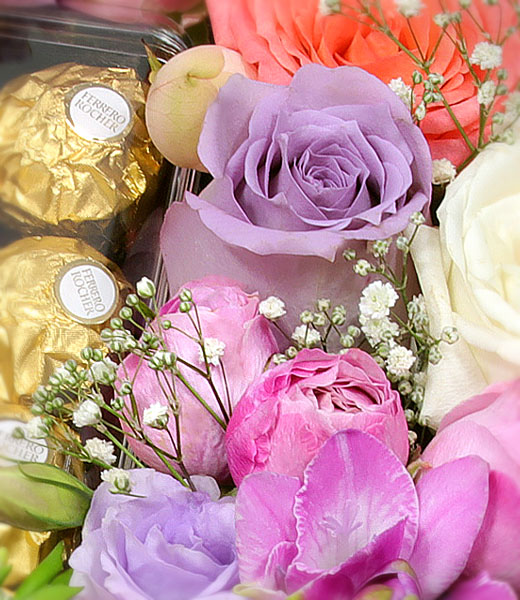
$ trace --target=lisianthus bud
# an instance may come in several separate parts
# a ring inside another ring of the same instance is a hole
[[[33,463],[22,463],[16,466],[0,468],[0,521],[12,526],[33,531],[60,530],[82,525],[93,493],[76,478],[57,468],[47,464]]]
[[[207,109],[217,96],[220,89],[232,75],[237,73],[248,76],[248,68],[238,53],[218,46],[198,46],[175,56],[160,69],[150,89],[146,105],[146,123],[153,142],[164,156],[177,166],[206,171],[197,154],[197,147]]]

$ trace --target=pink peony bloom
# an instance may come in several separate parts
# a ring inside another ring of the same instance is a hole
[[[468,400],[451,411],[443,420],[436,436],[423,453],[423,460],[432,466],[437,467],[455,459],[470,455],[478,455],[490,465],[490,500],[482,529],[476,541],[466,569],[467,575],[474,575],[484,570],[491,576],[509,583],[520,592],[520,389],[520,379],[510,383],[495,384],[487,388],[483,393]]]
[[[245,479],[239,489],[236,503],[237,523],[236,527],[241,593],[247,597],[267,599],[304,598],[308,600],[371,599],[378,597],[396,600],[432,600],[439,597],[459,580],[483,520],[488,500],[488,467],[479,457],[462,458],[425,473],[416,487],[405,467],[389,449],[371,435],[360,431],[349,430],[338,433],[328,440],[305,470],[303,479],[266,472],[252,474]],[[452,596],[452,600],[471,600],[467,595]],[[511,596],[499,595],[496,600],[510,600]]]
[[[210,366],[215,385],[226,407],[228,402],[226,389],[229,389],[229,401],[233,407],[239,400],[251,382],[261,375],[268,359],[277,349],[268,321],[258,313],[259,298],[255,295],[247,295],[233,283],[221,278],[207,278],[203,280],[187,283],[183,288],[190,289],[198,311],[203,337],[225,343],[223,355],[217,363]],[[177,380],[176,389],[180,404],[181,439],[184,462],[190,474],[210,475],[220,480],[226,479],[228,472],[224,443],[224,430],[191,393]],[[177,296],[162,308],[160,316],[172,322],[172,328],[162,332],[168,350],[195,366],[204,369],[200,354],[200,346],[185,334],[197,335],[189,315],[180,311],[180,300]],[[141,417],[145,409],[157,403],[167,404],[156,373],[133,354],[123,361],[127,374],[120,373],[122,378],[135,378],[134,393]],[[189,368],[178,363],[178,369],[215,412],[219,411],[217,401],[206,379]],[[129,439],[132,450],[148,465],[162,471],[166,470],[164,465],[149,447]],[[170,438],[165,431],[147,427],[147,434],[157,446],[172,451]],[[175,440],[176,432],[175,421],[171,417],[167,425]]]
[[[231,474],[237,486],[250,473],[264,470],[300,478],[306,466],[328,438],[338,431],[349,428],[366,431],[383,441],[405,464],[408,456],[408,428],[398,393],[393,390],[383,371],[368,354],[358,349],[353,349],[343,355],[330,355],[318,349],[302,350],[295,359],[269,370],[262,378],[251,385],[238,405],[230,421],[226,436],[226,446]]]

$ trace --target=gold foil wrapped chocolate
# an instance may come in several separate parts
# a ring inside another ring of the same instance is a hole
[[[0,466],[7,466],[13,463],[5,459],[46,463],[65,469],[81,479],[83,475],[83,469],[80,462],[53,451],[44,439],[38,440],[17,439],[12,436],[13,432],[31,419],[32,415],[28,409],[18,405],[0,403]],[[12,567],[11,573],[5,583],[8,587],[17,585],[26,578],[53,547],[60,537],[65,537],[69,543],[72,533],[33,532],[22,530],[0,523],[0,546],[9,549],[9,562]]]
[[[0,218],[9,225],[29,234],[75,235],[98,242],[98,237],[113,238],[115,228],[123,226],[127,230],[137,214],[139,201],[147,191],[154,189],[162,158],[152,144],[144,123],[145,89],[132,68],[106,68],[65,63],[34,73],[22,76],[8,83],[0,92]]]
[[[53,372],[69,359],[79,360],[81,351],[85,346],[101,347],[100,332],[106,322],[118,311],[129,288],[120,270],[101,254],[80,240],[60,237],[32,237],[17,241],[0,251],[0,402],[27,403],[38,386],[45,383]]]

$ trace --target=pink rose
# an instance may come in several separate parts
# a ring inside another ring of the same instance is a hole
[[[342,355],[330,355],[318,349],[302,350],[295,359],[269,370],[262,378],[251,385],[233,413],[226,434],[226,447],[231,474],[237,486],[250,473],[264,471],[293,476],[302,477],[304,469],[329,437],[343,429],[358,429],[371,434],[384,443],[405,463],[408,456],[408,428],[398,393],[393,390],[383,371],[368,354],[358,349],[353,349]]]
[[[190,290],[196,306],[204,339],[221,342],[222,356],[210,366],[213,382],[224,404],[236,405],[251,382],[261,375],[270,356],[278,350],[267,320],[258,313],[258,296],[246,294],[232,282],[221,278],[209,277],[202,280],[187,283],[183,288]],[[194,396],[180,381],[176,380],[175,385],[180,405],[181,443],[184,463],[189,473],[210,475],[220,480],[226,479],[228,472],[224,443],[224,430]],[[196,336],[195,328],[189,314],[180,312],[180,300],[177,296],[162,308],[160,315],[171,322],[172,328],[162,331],[167,349],[198,368],[204,369],[199,344],[188,336]],[[145,409],[157,403],[168,404],[158,381],[157,373],[133,354],[123,363],[127,373],[120,372],[121,378],[134,379],[133,389],[141,418]],[[180,372],[217,414],[221,415],[217,400],[206,378],[177,362]],[[130,439],[131,448],[147,465],[162,471],[167,470],[151,448]],[[165,431],[146,427],[146,433],[157,446],[172,453],[171,439]],[[175,440],[176,434],[175,419],[169,418],[168,427]]]
[[[511,584],[516,590],[520,590],[520,384],[520,379],[510,383],[495,384],[487,388],[483,393],[472,398],[453,409],[442,421],[438,433],[423,454],[423,460],[434,467],[464,456],[476,455],[487,461],[491,469],[490,480],[490,499],[482,528],[473,548],[466,570],[468,575],[474,575],[483,570],[493,577]]]

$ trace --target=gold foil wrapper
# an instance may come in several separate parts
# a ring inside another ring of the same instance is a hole
[[[28,234],[78,235],[101,248],[98,238],[113,239],[118,229],[131,227],[137,213],[139,201],[147,191],[154,191],[162,157],[152,144],[144,123],[145,88],[132,68],[106,68],[65,63],[34,73],[22,76],[8,83],[0,92],[0,218],[9,225]]]
[[[68,359],[80,360],[80,352],[85,347],[102,347],[100,332],[106,323],[121,307],[130,288],[117,266],[81,240],[57,237],[32,237],[17,241],[0,251],[0,401],[22,404],[31,402],[30,398],[39,385],[45,384],[51,374]]]
[[[64,469],[70,472],[79,478],[83,478],[83,468],[80,462],[64,456],[47,447],[45,440],[32,441],[23,439],[14,439],[11,435],[15,428],[23,425],[33,416],[27,408],[17,405],[0,403],[0,455],[16,460],[40,462],[45,462]],[[41,561],[52,549],[59,539],[65,537],[66,542],[71,542],[73,532],[34,532],[22,530],[0,523],[0,547],[8,548],[9,556],[9,563],[12,569],[5,583],[6,587],[14,587],[23,581],[38,565]],[[0,459],[0,466],[7,464],[13,464]]]

